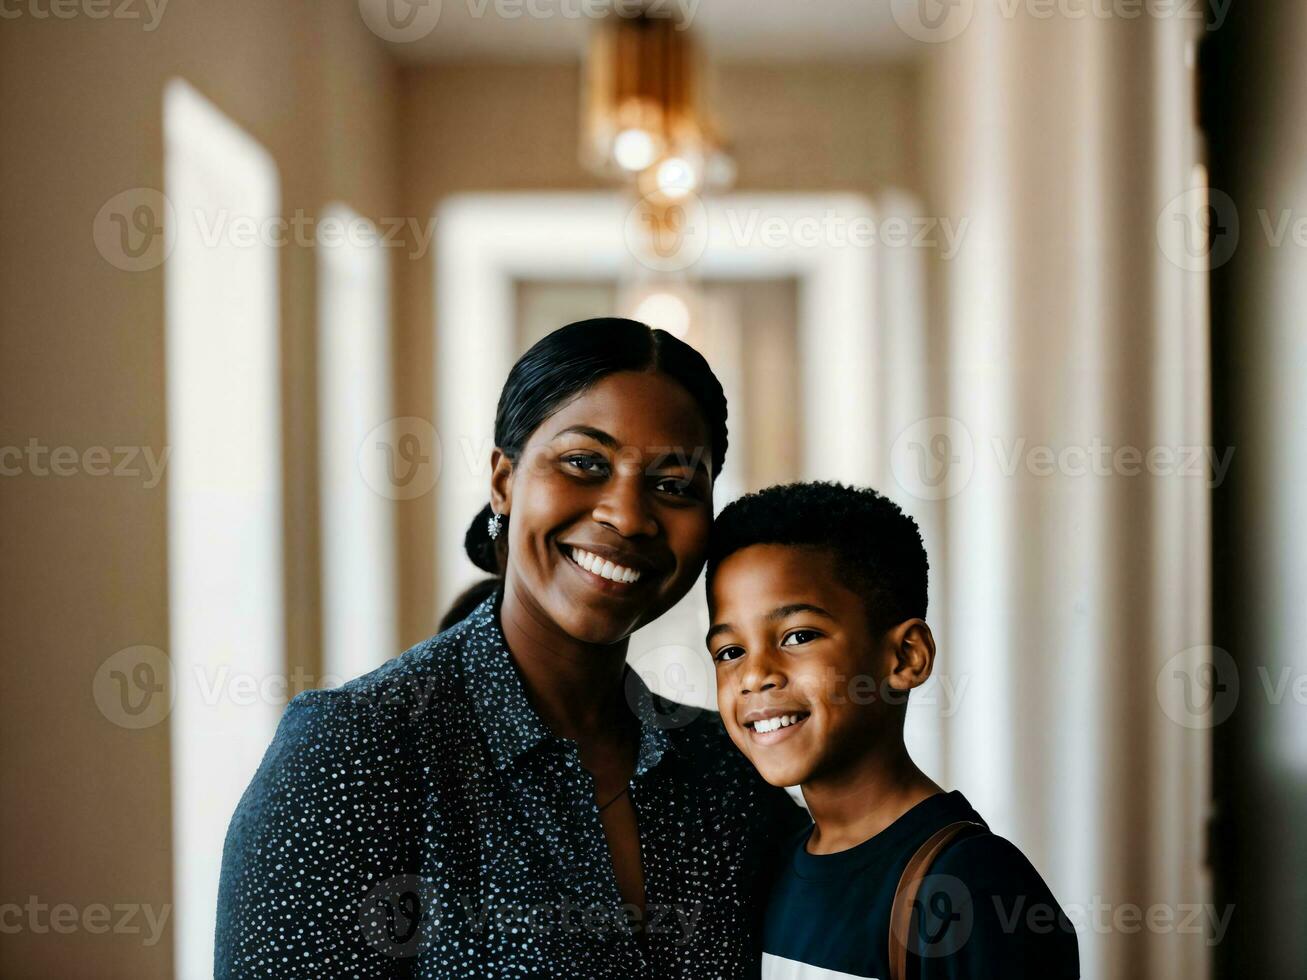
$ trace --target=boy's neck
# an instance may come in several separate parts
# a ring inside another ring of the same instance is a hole
[[[808,853],[829,854],[856,846],[886,829],[916,804],[944,791],[918,768],[900,743],[891,755],[868,754],[840,772],[805,783],[801,788],[815,825],[807,844]]]

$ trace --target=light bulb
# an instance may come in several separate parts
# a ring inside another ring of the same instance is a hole
[[[690,311],[684,300],[672,293],[660,291],[649,294],[643,299],[632,314],[632,318],[653,327],[662,329],[681,339],[688,335],[690,324]]]
[[[652,163],[656,154],[656,148],[652,135],[643,129],[631,128],[619,132],[613,141],[613,156],[619,166],[628,171],[641,171]]]
[[[656,173],[656,183],[659,190],[665,197],[674,199],[683,197],[695,189],[697,182],[694,169],[688,161],[680,157],[669,157],[658,165]]]

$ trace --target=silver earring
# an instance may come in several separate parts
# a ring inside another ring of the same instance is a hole
[[[492,540],[496,539],[499,535],[501,531],[502,521],[502,515],[495,513],[487,519],[487,533]]]

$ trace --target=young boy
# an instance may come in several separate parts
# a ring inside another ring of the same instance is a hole
[[[815,823],[793,839],[781,856],[763,930],[763,980],[866,978],[1074,978],[1079,976],[1076,933],[1038,873],[1013,844],[991,832],[960,792],[945,792],[913,763],[902,740],[907,695],[931,676],[935,642],[926,621],[927,556],[915,521],[874,490],[816,483],[773,487],[730,504],[716,521],[706,569],[711,618],[707,641],[714,662],[721,718],[732,739],[768,782],[778,786],[799,785]]]

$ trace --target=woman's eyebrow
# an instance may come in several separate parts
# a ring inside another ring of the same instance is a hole
[[[554,439],[567,434],[578,434],[586,436],[609,448],[616,449],[620,448],[619,442],[610,434],[602,430],[586,425],[578,424],[566,427],[554,434]]]
[[[680,448],[657,447],[665,451],[660,452],[648,466],[649,471],[664,469],[688,469],[698,472],[708,473],[708,467],[705,461],[703,449],[698,449],[692,453],[687,453]]]

